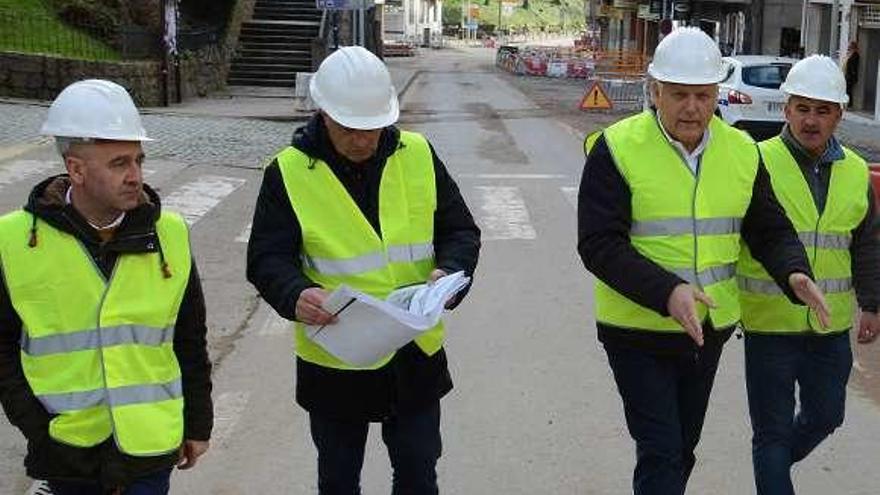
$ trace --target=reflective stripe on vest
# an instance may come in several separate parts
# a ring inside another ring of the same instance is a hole
[[[604,131],[605,139],[615,163],[631,192],[631,219],[630,242],[637,251],[680,278],[701,288],[714,299],[718,307],[711,310],[699,304],[700,318],[709,317],[716,329],[734,325],[740,318],[735,271],[736,262],[739,256],[740,228],[749,204],[758,166],[758,154],[753,140],[714,117],[709,126],[711,137],[704,153],[696,176],[666,139],[653,113],[647,111],[619,122]],[[684,332],[678,323],[630,300],[598,280],[596,289],[597,321],[612,326],[662,332]]]
[[[182,383],[179,378],[168,383],[131,386],[108,389],[98,389],[86,391],[39,395],[40,400],[49,412],[54,414],[75,411],[106,404],[113,406],[120,406],[150,403],[175,399],[182,397]]]
[[[381,299],[399,287],[425,282],[435,267],[433,240],[433,216],[436,209],[436,190],[432,152],[425,138],[415,133],[401,132],[400,145],[385,163],[379,188],[379,222],[382,232],[379,236],[326,162],[313,160],[294,147],[286,148],[276,157],[290,201],[303,233],[302,257],[304,274],[329,292],[344,284]],[[392,354],[367,367],[354,366],[331,355],[309,338],[304,325],[297,323],[295,349],[298,356],[308,362],[335,369],[376,369],[388,363]],[[443,345],[442,323],[414,340],[427,355],[433,355]]]
[[[434,260],[434,248],[432,243],[426,244],[418,244],[389,246],[387,252],[387,260],[385,252],[376,252],[352,258],[343,259],[318,258],[303,254],[303,260],[305,264],[316,271],[326,275],[352,275],[384,268],[389,262],[410,263]]]
[[[122,325],[117,327],[98,329],[91,329],[82,331],[51,335],[35,338],[30,337],[27,331],[23,332],[21,344],[21,350],[31,356],[38,356],[87,350],[93,350],[105,347],[127,344],[134,344],[148,346],[155,346],[165,343],[173,342],[174,332],[174,326],[158,329],[133,325]]]
[[[74,237],[40,220],[36,222],[38,241],[35,247],[28,246],[27,239],[33,216],[21,211],[0,217],[0,261],[12,304],[22,321],[21,366],[32,392],[53,416],[49,426],[49,436],[62,443],[83,448],[99,444],[112,435],[120,451],[133,456],[150,456],[176,451],[183,439],[183,405],[180,369],[173,349],[174,327],[192,267],[187,227],[181,216],[164,212],[156,223],[157,234],[172,276],[164,278],[158,252],[119,255],[110,281],[99,272],[89,254]]]
[[[739,276],[738,279],[738,285],[742,291],[761,294],[782,295],[785,294],[780,287],[772,280],[761,279]],[[840,279],[821,279],[816,282],[817,286],[826,294],[847,292],[853,289],[851,278],[844,278]]]
[[[633,221],[630,232],[631,236],[643,236],[689,235],[694,232],[698,235],[709,235],[738,234],[741,228],[742,218],[708,218],[694,219],[690,217],[683,218],[672,218],[660,220]]]
[[[850,328],[855,307],[850,257],[851,233],[863,220],[869,206],[867,198],[868,172],[865,162],[851,151],[845,150],[845,158],[833,163],[824,211],[820,216],[808,185],[799,166],[780,136],[759,144],[776,195],[798,233],[798,237],[804,245],[818,286],[824,293],[831,312],[832,321],[829,329],[823,329],[811,311],[804,306],[792,304],[763,268],[750,254],[746,247],[738,266],[738,284],[741,290],[741,302],[743,310],[742,325],[746,332],[770,333],[841,332]]]

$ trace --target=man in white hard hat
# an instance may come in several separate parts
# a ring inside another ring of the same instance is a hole
[[[852,365],[850,336],[856,304],[860,308],[857,341],[864,344],[873,342],[880,332],[880,249],[876,235],[873,193],[865,160],[844,146],[833,136],[848,100],[845,79],[838,66],[827,56],[813,55],[794,64],[781,88],[787,98],[784,110],[787,123],[779,136],[758,144],[775,192],[805,246],[818,285],[825,293],[832,316],[830,324],[823,328],[805,308],[791,304],[771,281],[765,270],[748,255],[741,258],[738,268],[745,346],[746,379],[753,432],[752,449],[757,492],[762,495],[794,494],[790,471],[793,464],[803,459],[843,422],[847,382]],[[795,411],[795,384],[799,391],[799,410]]]
[[[33,478],[47,480],[54,495],[168,494],[171,469],[192,467],[207,449],[212,425],[210,365],[206,349],[205,307],[200,281],[190,252],[187,226],[179,215],[161,210],[158,194],[142,182],[143,142],[148,140],[135,105],[124,88],[108,80],[83,80],[66,87],[52,103],[41,133],[55,137],[67,174],[49,177],[34,188],[24,208],[0,217],[0,373],[0,400],[10,422],[28,439],[27,472]]]
[[[585,265],[597,278],[595,292],[598,335],[604,346],[623,402],[628,428],[636,444],[637,461],[633,482],[634,494],[682,495],[695,461],[694,450],[698,442],[721,351],[741,316],[735,272],[742,238],[792,303],[806,302],[827,323],[828,314],[822,294],[814,284],[804,250],[774,195],[754,141],[713,115],[717,99],[717,83],[725,77],[719,50],[710,38],[697,28],[680,28],[660,41],[648,72],[657,81],[652,90],[655,107],[610,126],[594,142],[585,165],[579,193],[579,252]]]
[[[360,494],[360,476],[369,422],[379,422],[394,472],[392,494],[427,495],[438,493],[435,465],[441,452],[439,399],[452,389],[444,348],[442,326],[435,327],[389,356],[367,366],[355,366],[332,355],[307,337],[305,326],[333,324],[336,318],[322,307],[330,291],[343,284],[382,298],[397,287],[426,282],[460,270],[473,275],[480,246],[480,232],[452,177],[423,135],[397,129],[398,99],[387,69],[378,58],[362,47],[344,47],[326,58],[311,80],[310,95],[321,111],[294,134],[292,146],[281,151],[266,169],[256,208],[248,248],[247,276],[263,297],[282,317],[295,321],[297,367],[296,400],[309,414],[312,438],[318,452],[318,485],[320,495]],[[447,305],[453,307],[461,300],[461,294]]]

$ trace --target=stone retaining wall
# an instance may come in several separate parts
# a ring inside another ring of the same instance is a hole
[[[166,98],[164,65],[161,60],[119,62],[78,60],[44,55],[0,52],[0,96],[51,101],[68,84],[86,78],[101,78],[113,80],[127,88],[138,106],[162,106]],[[178,101],[176,78],[178,71],[182,82],[179,86],[182,99],[205,95],[225,88],[228,73],[242,23],[251,16],[255,0],[239,0],[234,7],[225,36],[219,45],[211,45],[198,50],[181,53],[179,70],[169,66],[167,100],[171,103]]]

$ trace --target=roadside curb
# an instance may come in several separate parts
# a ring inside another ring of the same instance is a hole
[[[880,121],[872,119],[848,112],[844,112],[843,119],[857,124],[873,126],[880,127]]]
[[[8,146],[0,146],[0,162],[10,160],[38,149],[52,144],[52,139],[48,137],[41,137],[19,144],[15,144]]]
[[[398,97],[399,99],[403,98],[416,78],[424,71],[421,70],[413,70],[410,74],[404,83],[402,88],[398,90]]]

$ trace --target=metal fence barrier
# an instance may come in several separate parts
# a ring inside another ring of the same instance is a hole
[[[120,51],[107,41],[113,36],[110,28],[84,22],[69,24],[45,15],[16,12],[8,10],[0,10],[0,51],[48,54],[90,60],[117,59],[121,58]]]
[[[91,21],[67,18],[63,20],[46,14],[0,9],[0,51],[42,54],[89,60],[118,60],[159,59],[163,53],[162,33],[135,25],[109,26]],[[225,29],[222,25],[188,27],[178,31],[178,47],[180,51],[189,51],[211,46],[222,46]]]
[[[611,101],[615,110],[619,110],[632,111],[639,110],[643,107],[645,99],[645,77],[640,77],[626,78],[611,76],[600,76],[598,75],[588,80],[586,87],[589,88],[596,82],[600,84],[606,95]]]

